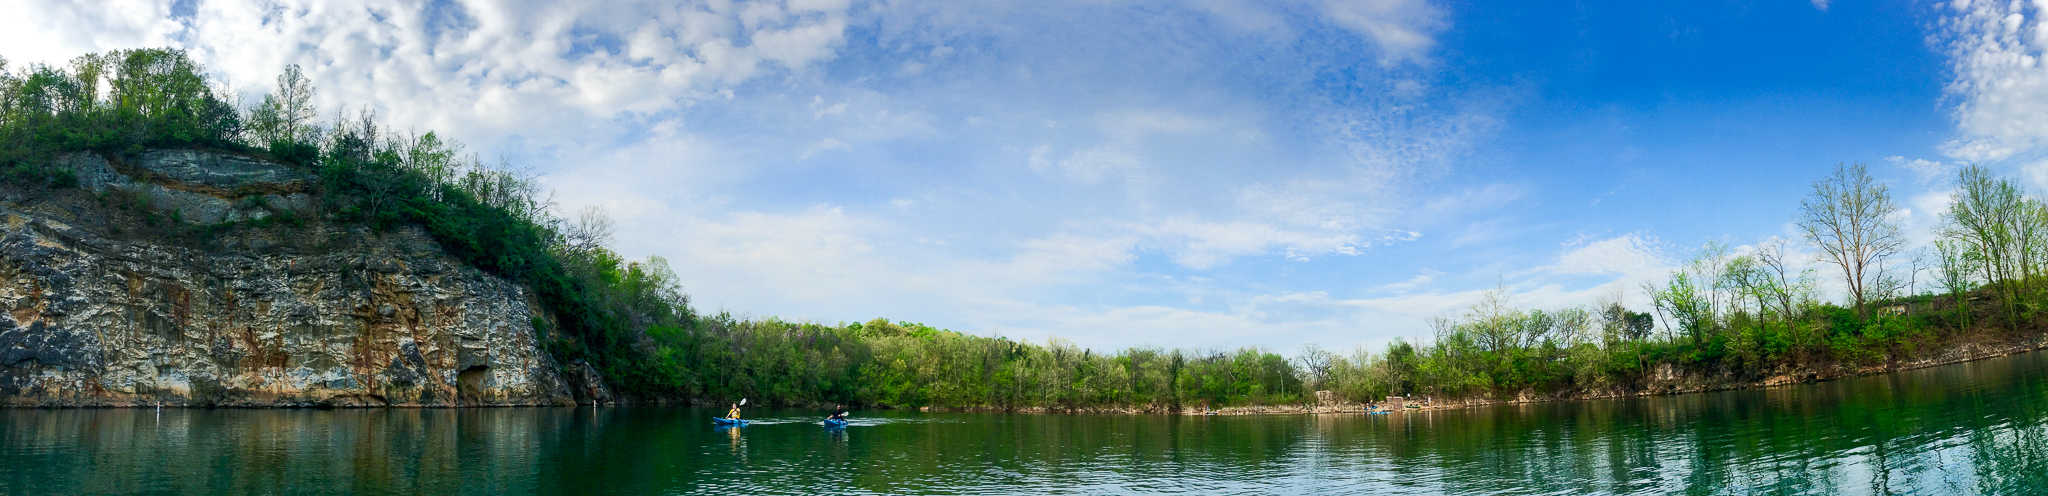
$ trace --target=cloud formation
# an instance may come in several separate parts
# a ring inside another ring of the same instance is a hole
[[[663,255],[706,310],[832,321],[886,316],[1033,339],[1063,334],[1087,345],[1353,344],[1420,330],[1423,318],[1464,305],[1478,290],[1434,290],[1435,285],[1497,279],[1491,268],[1399,273],[1386,281],[1265,282],[1289,272],[1331,273],[1381,250],[1411,245],[1522,201],[1528,190],[1512,183],[1450,184],[1443,179],[1502,125],[1512,94],[1477,84],[1446,85],[1438,44],[1455,16],[1446,6],[1422,0],[1130,2],[877,2],[830,0],[647,2],[202,0],[177,9],[153,1],[110,8],[30,1],[0,20],[0,42],[12,62],[56,62],[89,51],[157,45],[182,46],[253,101],[285,64],[300,64],[314,81],[323,110],[370,110],[397,126],[450,134],[489,159],[502,157],[540,172],[564,212],[600,205],[618,220],[618,248],[628,256]],[[1659,268],[1660,255],[1643,238],[1630,235],[1588,243],[1558,256],[1556,272],[1505,281],[1530,302],[1552,306],[1605,285],[1549,283],[1551,274],[1622,279]]]
[[[1946,90],[1958,100],[1954,109],[1959,135],[1942,146],[1945,153],[1952,158],[1967,162],[1992,162],[2035,156],[2048,144],[2048,59],[2048,22],[2043,22],[2043,16],[2048,16],[2048,5],[2021,0],[1961,0],[1945,3],[1949,13],[1941,22],[1940,46],[1950,58],[1954,75]]]

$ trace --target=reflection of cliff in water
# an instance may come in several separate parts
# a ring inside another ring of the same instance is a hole
[[[314,493],[919,493],[1166,492],[1193,493],[1775,493],[2017,493],[2048,486],[2048,356],[2038,353],[1893,374],[1782,388],[1619,400],[1548,403],[1385,415],[1191,417],[860,412],[861,421],[845,429],[823,429],[815,411],[759,411],[749,428],[719,430],[704,420],[721,411],[667,408],[413,409],[355,411],[267,410],[125,410],[0,410],[0,493],[74,494],[140,492],[204,494],[273,491],[282,486]]]

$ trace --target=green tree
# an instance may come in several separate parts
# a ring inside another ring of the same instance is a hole
[[[1943,232],[1944,236],[1960,244],[1967,257],[1978,262],[1980,276],[1997,292],[2006,310],[2007,325],[2016,330],[2020,320],[2019,308],[2023,276],[2028,272],[2025,240],[2040,221],[2039,210],[2032,205],[2018,184],[2010,180],[1996,177],[1983,167],[1973,165],[1963,168],[1959,173],[1957,191],[1947,217],[1948,225]]]
[[[249,131],[258,144],[273,147],[289,143],[315,140],[312,124],[316,114],[312,102],[315,91],[309,79],[305,77],[299,65],[291,63],[276,79],[276,87],[273,93],[266,95],[258,106],[251,110],[249,117]]]

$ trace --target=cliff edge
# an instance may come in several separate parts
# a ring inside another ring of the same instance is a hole
[[[569,375],[539,345],[547,320],[524,287],[451,258],[425,231],[413,226],[380,229],[321,221],[322,198],[313,172],[249,156],[202,150],[156,150],[130,154],[74,153],[58,160],[76,176],[77,187],[59,189],[9,185],[0,189],[0,384],[0,406],[430,406],[561,405],[603,396],[603,385],[578,362]]]

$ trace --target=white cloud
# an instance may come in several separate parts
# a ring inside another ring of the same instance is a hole
[[[1170,219],[1155,225],[1135,225],[1130,228],[1154,237],[1179,265],[1196,269],[1209,269],[1225,261],[1242,256],[1266,254],[1278,251],[1290,260],[1303,261],[1321,255],[1357,255],[1366,246],[1358,234],[1337,230],[1292,229],[1274,224],[1249,221],[1214,222],[1186,219]]]
[[[1382,63],[1404,61],[1420,61],[1435,44],[1434,35],[1449,25],[1441,9],[1423,0],[1324,0],[1321,11],[1334,22],[1356,32],[1373,41],[1384,53]]]
[[[63,2],[53,3],[10,1],[0,8],[7,15],[0,15],[0,45],[11,66],[39,63],[62,65],[78,55],[105,50],[169,45],[182,28],[178,23],[170,18],[171,3],[148,0],[114,0],[103,2]]]
[[[1955,77],[1946,90],[1959,101],[1953,111],[1960,135],[1944,144],[1943,151],[1952,158],[1968,162],[1993,162],[2028,153],[2039,153],[2048,142],[2048,60],[2048,25],[2041,18],[2048,13],[2048,4],[2018,0],[1949,1],[1952,14],[1941,22],[1942,32],[1937,41],[1950,58]]]
[[[1382,292],[1397,293],[1408,293],[1425,287],[1437,280],[1437,278],[1443,276],[1444,272],[1432,269],[1424,269],[1414,276],[1402,281],[1381,285],[1375,289]]]
[[[1921,158],[1908,158],[1901,156],[1895,155],[1884,158],[1887,162],[1911,172],[1921,183],[1929,183],[1948,176],[1956,169],[1954,165],[1938,161]]]
[[[1896,218],[1902,235],[1906,239],[1905,250],[1909,251],[1931,246],[1932,242],[1939,237],[1940,230],[1945,223],[1944,217],[1952,204],[1954,189],[1942,189],[1917,193],[1907,197],[1905,202]]]
[[[1078,149],[1057,158],[1051,146],[1041,145],[1032,149],[1027,162],[1034,171],[1057,176],[1084,185],[1097,185],[1109,181],[1123,181],[1137,187],[1148,187],[1156,168],[1145,157],[1147,150],[1157,145],[1158,140],[1200,133],[1215,133],[1219,125],[1194,116],[1168,110],[1123,110],[1100,113],[1094,116],[1096,135],[1101,137],[1096,144]]]
[[[901,295],[900,278],[890,277],[907,269],[891,263],[880,237],[888,232],[888,226],[868,217],[852,214],[839,206],[819,205],[799,211],[783,213],[744,211],[706,217],[670,215],[661,222],[683,236],[653,238],[659,244],[692,295],[716,294],[724,301],[750,301],[851,312],[859,305],[872,302],[869,298],[849,299],[850,295],[870,294]]]
[[[848,105],[846,102],[838,102],[827,105],[822,96],[814,96],[811,106],[813,110],[813,117],[817,119],[844,114]]]
[[[1818,10],[1823,11],[1827,11],[1830,6],[1830,0],[1810,0],[1811,5]]]
[[[1065,3],[856,2],[835,0],[577,3],[526,1],[471,2],[207,0],[190,16],[172,19],[168,2],[8,4],[0,18],[0,43],[11,62],[53,61],[91,51],[159,45],[183,46],[235,88],[260,95],[285,64],[301,64],[319,88],[317,104],[330,112],[367,107],[396,127],[442,132],[490,159],[505,156],[539,168],[562,210],[601,205],[619,222],[618,247],[626,256],[663,255],[705,308],[828,320],[888,316],[953,322],[970,331],[1075,336],[1099,345],[1140,344],[1234,346],[1253,334],[1306,343],[1420,322],[1381,318],[1461,304],[1465,294],[1428,292],[1434,274],[1386,286],[1406,300],[1349,300],[1309,287],[1245,293],[1199,277],[1240,260],[1282,264],[1364,254],[1370,247],[1414,240],[1441,219],[1499,208],[1523,193],[1511,185],[1491,185],[1434,196],[1423,188],[1497,124],[1499,102],[1446,92],[1422,71],[1449,21],[1444,9],[1420,0],[1262,2],[1210,0],[1186,6],[1199,14],[1193,24],[1131,23],[1126,6],[1088,1]],[[1259,58],[1283,94],[1247,93],[1212,74],[1216,56]],[[1092,50],[1120,27],[1170,32],[1216,25],[1224,30],[1175,43]],[[1308,82],[1360,52],[1369,54],[1358,87],[1323,95]],[[1166,294],[1157,301],[1106,301],[1078,295],[1106,285]],[[1153,255],[1196,273],[1161,275],[1134,268]],[[1303,44],[1295,36],[1336,37]]]
[[[1592,241],[1582,240],[1567,244],[1567,249],[1554,263],[1541,269],[1547,272],[1566,275],[1641,275],[1665,272],[1673,264],[1663,255],[1658,240],[1643,235],[1631,233],[1610,238]]]

